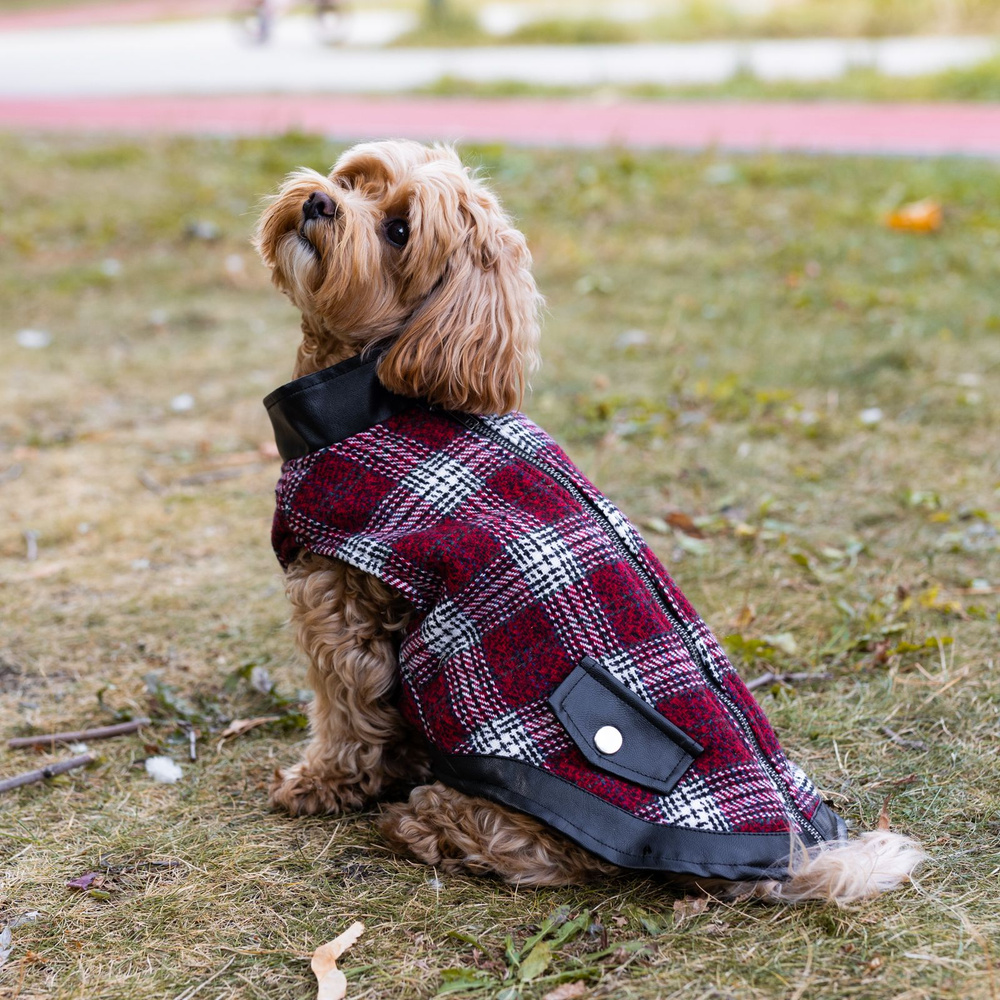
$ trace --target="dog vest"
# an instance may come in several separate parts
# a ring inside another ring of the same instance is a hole
[[[844,822],[824,804],[810,779],[786,758],[767,720],[713,636],[628,519],[588,481],[552,439],[522,413],[484,417],[444,411],[385,390],[376,376],[378,358],[357,357],[284,385],[265,399],[284,463],[277,489],[272,543],[283,568],[302,550],[342,560],[403,593],[415,610],[399,644],[399,706],[405,719],[427,737],[434,774],[447,785],[533,815],[614,865],[730,879],[783,878],[793,839],[806,846],[846,837]]]

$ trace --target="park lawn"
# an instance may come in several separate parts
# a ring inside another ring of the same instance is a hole
[[[301,751],[303,668],[290,647],[279,571],[267,542],[276,473],[261,396],[289,377],[298,324],[247,246],[259,199],[291,167],[329,165],[339,150],[322,140],[295,135],[276,141],[0,139],[0,735],[75,729],[151,713],[143,734],[91,746],[102,758],[89,769],[0,796],[0,925],[14,923],[0,994],[25,998],[307,998],[316,994],[307,956],[357,918],[369,929],[346,958],[351,998],[542,997],[561,982],[585,981],[591,998],[997,998],[1000,925],[1000,682],[997,677],[1000,498],[1000,173],[995,163],[470,149],[528,235],[547,302],[543,366],[527,408],[636,522],[751,680],[769,671],[820,674],[816,680],[756,689],[789,751],[855,828],[874,828],[884,807],[894,827],[920,836],[931,855],[915,883],[886,898],[843,907],[711,902],[699,915],[651,877],[625,875],[582,889],[515,889],[484,878],[444,876],[388,854],[375,832],[376,811],[335,819],[291,820],[266,808],[269,774]],[[887,209],[926,196],[944,203],[944,228],[932,236],[890,231],[880,220]],[[578,922],[566,942],[518,963],[526,941],[548,916]],[[142,761],[159,750],[183,765],[179,784],[153,784]],[[0,777],[70,754],[0,751]],[[222,738],[229,720],[279,716],[242,736]],[[49,332],[50,347],[19,347],[21,329]],[[101,872],[91,891],[71,891],[67,881]],[[197,732],[197,761],[188,761],[188,728]]]
[[[972,66],[912,77],[891,77],[869,69],[855,69],[837,78],[813,81],[766,81],[748,72],[716,84],[668,86],[653,84],[582,86],[541,86],[514,80],[481,82],[450,76],[443,77],[417,91],[437,96],[469,96],[482,98],[567,96],[599,98],[605,101],[633,98],[687,100],[798,101],[992,102],[1000,100],[1000,58],[994,57]]]

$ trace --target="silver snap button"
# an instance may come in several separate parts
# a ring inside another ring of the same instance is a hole
[[[622,733],[614,726],[607,725],[600,728],[596,733],[594,737],[594,741],[595,745],[600,752],[608,755],[612,755],[619,751],[623,742]]]

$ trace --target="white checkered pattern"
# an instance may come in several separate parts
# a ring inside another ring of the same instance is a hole
[[[532,455],[547,442],[537,433],[537,429],[524,419],[522,414],[509,414],[500,416],[485,416],[481,418],[484,423],[510,443],[524,453]]]
[[[478,728],[464,744],[468,751],[475,754],[516,759],[539,765],[543,762],[544,757],[538,748],[532,736],[525,727],[518,713],[514,711],[494,719]]]
[[[374,576],[379,576],[386,564],[392,556],[392,549],[387,545],[373,538],[361,535],[355,535],[347,538],[342,544],[338,546],[333,554],[338,558]]]
[[[426,646],[441,659],[449,657],[460,651],[477,646],[481,641],[480,636],[473,622],[450,600],[443,600],[424,620],[420,629]]]
[[[566,542],[554,528],[546,526],[529,533],[522,535],[507,546],[507,552],[518,568],[533,595],[538,599],[543,600],[581,579],[585,571]]]
[[[689,771],[669,795],[658,798],[654,803],[659,815],[660,822],[679,827],[723,833],[730,831],[732,827],[716,803],[713,793],[698,776]]]
[[[442,514],[448,514],[462,504],[471,495],[483,488],[483,482],[469,472],[467,467],[444,453],[433,453],[429,459],[414,469],[400,481],[401,487],[414,493]]]

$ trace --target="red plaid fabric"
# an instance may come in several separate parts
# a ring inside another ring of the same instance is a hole
[[[802,833],[821,805],[815,786],[783,753],[771,727],[711,633],[627,518],[583,476],[555,442],[523,414],[481,418],[471,427],[446,414],[416,406],[323,449],[285,463],[278,486],[272,543],[283,566],[301,549],[344,560],[404,593],[417,610],[399,648],[403,713],[437,751],[452,758],[483,757],[516,760],[564,780],[647,824],[716,833]],[[547,699],[585,655],[594,658],[639,698],[705,748],[668,795],[653,792],[590,765],[560,723]]]

